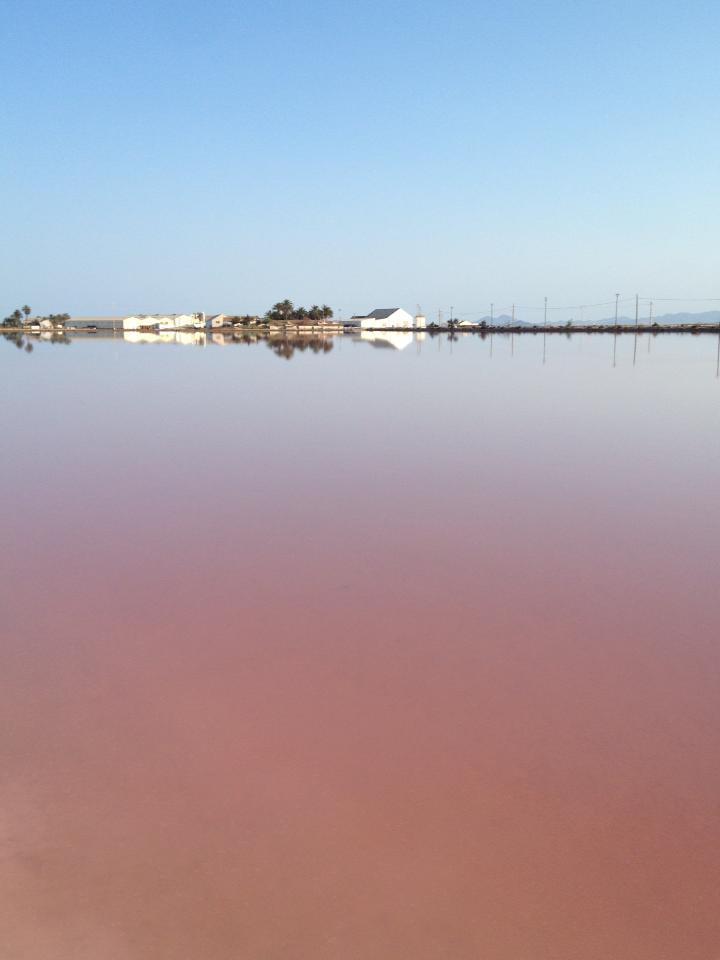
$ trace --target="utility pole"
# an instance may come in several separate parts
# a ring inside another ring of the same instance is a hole
[[[513,304],[512,307],[512,323],[514,326],[515,322],[515,304]]]
[[[654,304],[653,301],[650,301],[649,318],[649,324],[652,325],[653,321],[653,308]]]
[[[620,293],[616,293],[615,316],[615,325],[617,328],[618,322],[618,306]]]
[[[452,324],[453,320],[453,306],[451,306],[450,309],[450,324]]]
[[[490,308],[490,319],[491,325],[493,324],[494,320],[494,303],[491,303]]]
[[[635,318],[635,325],[637,330],[639,322],[639,296],[640,295],[636,294]]]
[[[544,299],[544,326],[547,327],[547,309],[548,300],[547,295]]]

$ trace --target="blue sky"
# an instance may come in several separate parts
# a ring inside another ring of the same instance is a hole
[[[716,2],[618,2],[415,0],[266,0],[259,2],[4,0],[0,5],[3,58],[0,98],[0,195],[4,227],[0,241],[0,312],[28,301],[34,308],[84,314],[196,309],[256,312],[285,295],[299,303],[326,302],[346,312],[396,305],[484,313],[490,304],[591,303],[615,294],[686,298],[720,296],[720,102],[717,66],[720,8]]]

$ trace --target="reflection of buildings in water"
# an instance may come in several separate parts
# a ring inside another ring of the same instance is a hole
[[[231,337],[227,337],[221,333],[211,333],[211,342],[214,344],[223,346],[228,344],[233,341]]]
[[[188,345],[204,345],[207,339],[205,333],[196,331],[180,332],[163,332],[157,333],[134,330],[125,330],[123,333],[123,340],[130,343],[141,343],[145,344],[158,343]]]
[[[175,333],[175,342],[184,345],[206,345],[207,337],[205,332],[195,332],[179,332]]]
[[[123,333],[123,340],[127,342],[135,344],[140,343],[150,343],[167,342],[169,335],[162,335],[131,330],[125,330]]]
[[[384,331],[382,332],[362,330],[357,338],[353,338],[358,342],[369,342],[373,347],[390,349],[403,350],[413,342],[414,337],[413,333],[409,332]]]

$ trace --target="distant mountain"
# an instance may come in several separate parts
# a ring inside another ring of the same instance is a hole
[[[682,312],[678,313],[664,314],[653,316],[653,322],[662,325],[705,324],[720,324],[720,310],[696,313]],[[624,316],[618,317],[618,323],[622,325],[633,325],[635,321],[634,314],[632,317]],[[596,321],[587,321],[586,323],[606,324],[614,325],[615,321],[614,316]],[[646,312],[639,319],[640,324],[647,324],[648,316]]]
[[[479,318],[478,323],[484,322],[488,325],[499,326],[532,326],[532,323],[516,318],[513,322],[512,315],[502,314],[491,318],[490,315]]]
[[[653,316],[653,322],[660,325],[709,324],[716,325],[720,324],[720,310],[696,313],[684,312],[663,314]],[[479,318],[478,323],[484,322],[489,326],[513,326],[513,321],[511,315],[503,314],[491,319],[489,315]],[[586,320],[581,322],[577,317],[572,320],[573,326],[602,325],[615,325],[615,318],[613,316],[596,320]],[[514,322],[515,326],[531,326],[542,327],[543,323],[542,319],[532,322],[516,318]],[[618,324],[626,326],[635,324],[634,314],[630,316],[618,316]],[[640,325],[646,325],[648,321],[648,315],[646,311],[639,316]],[[549,320],[549,325],[560,326],[565,326],[568,321]]]

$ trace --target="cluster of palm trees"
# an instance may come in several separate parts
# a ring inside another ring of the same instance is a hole
[[[296,308],[291,301],[287,299],[277,303],[267,311],[264,318],[267,322],[283,324],[319,324],[333,318],[333,309],[326,305],[320,306],[314,305],[308,309],[301,307]]]
[[[19,328],[28,323],[32,311],[30,306],[26,305],[17,309],[2,321],[2,327]],[[44,320],[48,320],[56,327],[62,327],[70,319],[70,315],[66,313],[60,314],[52,314],[45,316],[33,318],[33,322],[39,322]]]
[[[5,327],[20,327],[28,319],[31,313],[31,306],[26,305],[21,308],[17,309],[2,321],[2,325]]]

